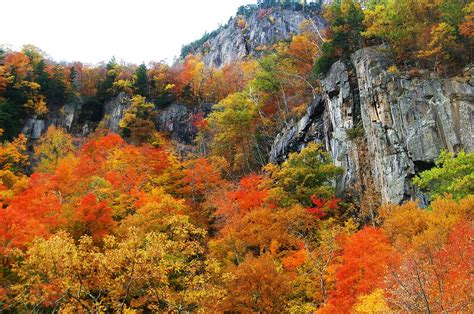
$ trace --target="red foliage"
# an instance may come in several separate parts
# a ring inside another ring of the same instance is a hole
[[[166,169],[171,166],[169,158],[169,154],[162,148],[156,148],[147,144],[142,146],[138,149],[140,154],[145,157],[145,160],[143,166],[152,171],[153,174],[158,175],[162,173]],[[134,164],[134,160],[131,160],[131,163]]]
[[[86,234],[91,235],[96,239],[100,238],[109,233],[112,228],[114,224],[111,213],[111,209],[107,205],[106,201],[98,202],[96,196],[91,193],[84,196],[79,207],[77,208],[76,215],[76,219],[84,226]]]
[[[247,212],[257,207],[261,206],[264,201],[268,195],[268,189],[262,189],[258,186],[262,183],[262,177],[258,175],[249,175],[249,176],[242,178],[240,182],[239,187],[236,191],[230,192],[228,194],[229,199],[234,200],[238,205],[241,212]]]
[[[311,199],[313,203],[316,206],[309,208],[307,208],[307,211],[312,214],[318,219],[322,219],[323,217],[327,215],[328,211],[335,211],[339,209],[339,203],[341,200],[335,197],[329,200],[326,200],[326,198],[319,198],[315,196],[312,196]]]
[[[208,123],[206,119],[205,118],[205,114],[202,112],[193,115],[193,124],[198,130],[207,129],[208,127]]]

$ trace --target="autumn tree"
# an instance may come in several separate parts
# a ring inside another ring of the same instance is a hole
[[[468,8],[469,4],[461,0],[425,1],[418,1],[406,0],[400,1],[391,0],[387,1],[371,1],[368,8],[365,12],[364,24],[368,27],[362,35],[369,38],[379,38],[389,43],[391,48],[395,50],[399,60],[412,61],[421,57],[425,64],[431,64],[436,69],[445,71],[449,69],[446,65],[454,65],[465,64],[467,60],[461,58],[463,49],[469,49],[469,43],[464,41],[459,35],[458,28],[462,29],[463,8]]]
[[[11,142],[7,141],[0,143],[0,182],[3,189],[10,189],[22,178],[27,166],[29,165],[29,159],[27,153],[27,138],[21,134]],[[0,129],[0,138],[4,130]]]
[[[441,198],[435,200],[431,205],[431,211],[422,210],[414,203],[410,203],[400,206],[389,206],[382,212],[385,219],[383,226],[393,245],[399,252],[401,257],[399,266],[392,269],[387,277],[387,300],[392,308],[407,311],[465,311],[469,309],[468,287],[472,284],[466,270],[473,267],[466,263],[472,251],[472,241],[468,239],[473,230],[465,225],[465,221],[472,221],[473,195],[458,201]]]
[[[384,288],[384,284],[385,276],[388,274],[390,265],[394,265],[397,255],[382,230],[371,227],[367,227],[346,239],[343,247],[343,252],[340,260],[340,264],[337,268],[335,290],[331,291],[329,300],[323,311],[332,312],[347,312],[352,310],[359,297],[373,293],[378,288]]]
[[[67,233],[59,233],[48,240],[38,239],[24,255],[25,259],[16,268],[20,283],[13,289],[16,294],[13,305],[20,305],[24,308],[60,309],[64,310],[81,309],[85,311],[107,310],[112,311],[123,311],[130,308],[155,311],[197,310],[206,297],[217,297],[221,294],[218,289],[207,283],[219,268],[211,261],[204,261],[199,258],[203,251],[203,247],[199,242],[199,233],[190,232],[186,225],[176,224],[178,218],[166,222],[165,226],[171,227],[168,235],[163,232],[156,232],[143,235],[131,229],[120,238],[110,236],[105,238],[103,249],[96,248],[91,238],[83,236],[77,245]]]
[[[155,108],[154,104],[146,102],[146,99],[142,96],[136,96],[133,97],[129,108],[125,110],[122,120],[118,123],[125,137],[129,137],[134,143],[143,143],[151,140],[155,129],[153,118],[155,115],[154,108]]]
[[[34,156],[38,161],[36,169],[41,172],[51,172],[55,170],[60,160],[70,154],[74,152],[73,138],[63,130],[52,125],[48,128],[47,132],[43,134],[34,148]]]
[[[230,310],[245,312],[282,312],[285,308],[285,301],[287,296],[290,291],[289,278],[285,273],[278,269],[270,255],[267,254],[256,258],[250,255],[246,257],[244,262],[234,268],[226,286],[228,293],[224,299],[224,303],[221,309],[232,311]]]
[[[468,38],[468,40],[472,40],[474,36],[474,5],[471,1],[471,3],[467,5],[466,6],[463,10],[465,14],[465,16],[462,22],[459,26],[459,30],[461,34],[462,35]]]
[[[311,198],[313,196],[331,198],[334,194],[334,190],[331,182],[343,171],[331,163],[331,159],[329,153],[324,151],[320,145],[312,143],[298,153],[291,153],[288,160],[279,167],[271,166],[267,168],[271,173],[271,177],[277,186],[281,187],[288,195],[292,200],[296,200],[307,206],[312,205]]]
[[[98,202],[97,197],[91,193],[84,196],[78,205],[76,211],[74,220],[74,226],[73,226],[76,238],[85,235],[91,236],[96,240],[101,238],[108,234],[112,231],[114,224],[112,217],[112,211],[105,201]]]
[[[4,139],[11,139],[18,135],[20,131],[21,121],[26,115],[26,110],[25,105],[30,98],[38,95],[39,84],[27,80],[32,74],[32,67],[28,57],[24,54],[20,52],[14,52],[8,51],[3,58],[0,72],[2,75],[1,82],[2,88],[2,93],[0,93],[0,128],[4,129],[3,136]]]
[[[8,206],[4,206],[0,210],[1,227],[0,234],[0,255],[6,254],[16,248],[25,248],[30,242],[39,237],[50,235],[58,226],[62,225],[63,221],[61,218],[61,201],[59,196],[54,193],[50,176],[47,175],[35,174],[30,179],[27,189],[17,194],[8,202]]]
[[[260,150],[258,139],[257,125],[258,115],[257,106],[249,97],[246,93],[238,93],[227,96],[228,97],[215,106],[215,110],[209,115],[207,119],[212,137],[211,147],[213,155],[224,157],[229,163],[232,171],[236,174],[240,174],[251,171],[259,164],[261,165],[265,159],[265,153]]]
[[[222,178],[221,170],[213,161],[206,158],[199,158],[184,163],[183,175],[178,184],[178,191],[179,195],[185,198],[192,209],[191,216],[201,223],[203,223],[210,228],[215,219],[216,200],[222,199],[222,194],[227,190],[229,183]]]

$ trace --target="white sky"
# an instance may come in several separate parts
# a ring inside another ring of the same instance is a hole
[[[165,60],[171,63],[175,56],[179,56],[181,46],[201,37],[205,31],[211,32],[220,24],[225,24],[230,16],[234,15],[240,5],[257,2],[253,0],[40,0],[0,0],[1,21],[0,36],[0,45],[7,45],[18,50],[23,44],[32,44],[43,50],[56,61],[81,61],[87,63],[97,63],[101,61],[108,61],[113,55],[119,60],[134,63]]]

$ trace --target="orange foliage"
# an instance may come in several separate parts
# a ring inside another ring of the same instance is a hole
[[[216,214],[225,216],[229,218],[236,217],[240,217],[244,216],[252,210],[262,206],[269,193],[268,189],[262,187],[263,180],[262,176],[256,175],[250,175],[241,179],[239,184],[236,190],[227,192],[226,197],[219,202],[219,209]]]
[[[20,52],[11,52],[5,56],[4,61],[5,66],[6,70],[12,74],[14,73],[19,79],[24,79],[29,71],[31,71],[31,67],[29,57],[24,54]]]
[[[432,247],[435,241],[425,242],[425,245],[419,248],[415,246],[406,251],[400,266],[393,270],[393,276],[389,276],[387,292],[388,300],[394,309],[413,312],[431,311],[438,312],[471,312],[474,308],[470,300],[474,283],[472,272],[474,268],[474,248],[473,241],[474,231],[471,225],[465,221],[460,221],[454,227],[450,233],[447,243],[442,248]]]
[[[310,32],[305,34],[299,35],[294,36],[288,48],[288,54],[292,59],[301,74],[306,74],[310,72],[312,68],[314,62],[317,55],[317,48],[316,44],[312,41],[310,37]]]
[[[223,307],[218,310],[229,310],[247,313],[276,313],[284,311],[285,301],[286,296],[290,292],[289,277],[281,271],[278,271],[271,256],[267,254],[257,258],[251,256],[247,256],[244,262],[232,270],[233,277],[226,286],[229,293],[225,299]]]
[[[1,230],[0,235],[0,253],[4,253],[11,248],[16,247],[24,248],[26,244],[38,237],[48,236],[53,231],[59,228],[73,228],[73,232],[78,238],[82,235],[86,234],[99,239],[111,231],[114,224],[112,220],[112,210],[105,201],[98,201],[95,194],[101,194],[114,204],[114,208],[127,205],[122,202],[127,199],[130,207],[136,199],[137,193],[151,178],[157,178],[172,164],[168,153],[159,148],[154,148],[148,145],[138,147],[126,144],[122,138],[115,133],[89,141],[83,146],[76,157],[70,156],[61,160],[52,174],[33,174],[24,192],[18,194],[6,203],[8,206],[0,209]],[[94,192],[94,182],[107,182],[100,185],[110,184],[110,188],[100,187]],[[121,214],[124,210],[117,209]],[[73,215],[69,214],[72,209]]]
[[[336,289],[332,291],[327,305],[323,310],[329,313],[334,312],[349,312],[357,301],[358,297],[369,294],[377,288],[383,288],[384,284],[384,280],[389,270],[389,266],[395,263],[397,256],[394,250],[382,230],[370,227],[367,227],[347,239],[343,246],[343,252],[336,273]]]
[[[300,249],[300,250],[292,252],[291,254],[287,256],[282,259],[283,266],[288,270],[292,271],[301,266],[305,261],[307,257],[307,254],[305,249]]]
[[[183,171],[184,177],[180,180],[183,185],[181,192],[186,196],[192,199],[193,203],[199,199],[202,200],[203,197],[215,189],[222,186],[223,181],[217,169],[205,158],[199,158],[192,161],[189,166]]]
[[[474,36],[474,4],[471,2],[464,10],[466,13],[466,15],[463,22],[459,26],[459,30],[462,35],[467,37],[469,38],[473,38]]]
[[[44,237],[49,235],[55,228],[61,224],[61,201],[60,197],[52,187],[50,175],[34,174],[31,178],[28,186],[26,190],[13,198],[7,208],[0,208],[0,254],[8,253],[10,249],[15,247],[24,248],[26,244],[38,237]]]

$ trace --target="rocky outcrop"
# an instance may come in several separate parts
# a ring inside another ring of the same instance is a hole
[[[131,104],[131,99],[129,95],[124,93],[121,93],[116,97],[111,100],[104,105],[104,124],[106,128],[114,132],[119,132],[120,128],[119,125],[120,121],[123,117],[126,110]]]
[[[284,160],[289,152],[299,150],[309,141],[321,142],[331,153],[335,163],[344,169],[345,173],[339,182],[339,190],[351,191],[365,170],[370,172],[374,187],[378,191],[381,202],[399,203],[408,199],[416,199],[419,193],[411,184],[411,180],[418,172],[432,167],[441,150],[458,151],[463,149],[469,152],[474,151],[474,69],[468,69],[462,77],[446,79],[427,73],[425,77],[411,77],[407,75],[390,73],[388,69],[392,59],[378,48],[365,48],[354,53],[349,64],[336,62],[322,81],[323,92],[321,96],[323,104],[313,102],[307,113],[298,123],[282,132],[276,139],[271,152],[271,161],[276,162]],[[362,185],[363,189],[368,189],[367,185]],[[316,108],[322,108],[315,114]]]
[[[317,96],[312,102],[308,108],[305,115],[296,123],[290,124],[280,133],[276,136],[270,155],[270,162],[275,163],[280,163],[286,160],[291,152],[301,151],[308,143],[315,141],[323,142],[326,131],[323,119],[323,114],[325,110],[325,101],[321,96]]]
[[[27,119],[23,128],[22,133],[32,140],[37,140],[46,130],[51,125],[56,125],[66,130],[75,136],[84,137],[90,134],[99,124],[113,132],[120,133],[120,128],[119,124],[128,108],[131,104],[131,99],[129,95],[125,93],[121,93],[103,105],[96,100],[80,99],[64,106],[63,108],[52,111],[47,117],[41,119],[34,117]],[[157,109],[154,122],[157,130],[166,134],[174,141],[178,144],[186,146],[192,145],[197,134],[197,130],[194,124],[194,120],[198,115],[204,117],[208,115],[212,108],[212,104],[206,103],[191,107],[175,103],[165,108]]]
[[[214,37],[204,43],[200,51],[203,55],[203,61],[207,66],[219,67],[232,61],[241,60],[250,55],[258,55],[260,49],[271,46],[281,40],[289,39],[294,34],[300,33],[300,26],[303,21],[310,18],[301,12],[276,9],[272,12],[267,14],[259,15],[258,9],[248,17],[237,16],[231,19],[226,27]],[[316,15],[312,18],[316,26],[321,29],[325,26],[322,18]],[[239,27],[239,19],[246,22],[241,22]]]
[[[28,138],[34,140],[39,139],[46,129],[46,123],[44,119],[30,118],[28,118],[25,123],[21,132],[23,134]]]
[[[194,124],[195,118],[207,116],[211,110],[213,104],[204,103],[198,106],[191,107],[180,104],[173,104],[166,108],[159,111],[156,117],[156,125],[158,130],[169,135],[170,138],[176,142],[188,145],[192,145],[197,134],[197,129]]]
[[[21,132],[30,139],[33,140],[39,139],[41,135],[45,132],[50,125],[55,125],[64,129],[68,131],[68,132],[72,132],[73,126],[77,119],[77,114],[80,110],[81,106],[81,101],[75,101],[65,105],[63,108],[50,110],[49,114],[45,117],[40,118],[35,116],[28,118],[25,122],[23,128]]]

